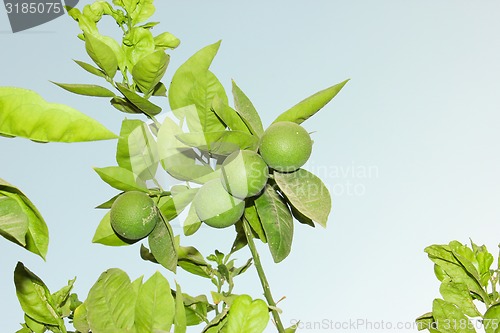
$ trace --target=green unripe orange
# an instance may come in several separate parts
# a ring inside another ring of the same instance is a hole
[[[308,132],[301,126],[293,122],[287,121],[275,123],[268,127],[262,136],[259,149],[260,154],[266,163],[272,168],[280,172],[291,172],[296,170],[305,164],[311,155],[312,149],[312,141]]]
[[[115,200],[111,208],[110,217],[111,226],[118,235],[129,240],[139,240],[149,235],[161,219],[154,202],[146,193],[137,191],[130,191],[122,194]]]
[[[267,182],[268,176],[268,167],[267,165],[260,155],[252,151],[247,150],[235,151],[227,157],[224,161],[221,168],[221,181],[225,190],[235,197],[242,199],[256,195],[261,192]]]
[[[193,200],[194,207],[199,219],[208,225],[215,228],[223,228],[228,227],[234,224],[240,219],[243,214],[245,206],[244,201],[229,194],[222,185],[220,179],[214,179],[201,186]]]

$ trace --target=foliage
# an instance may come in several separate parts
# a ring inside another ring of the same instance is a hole
[[[112,4],[105,1],[96,1],[82,9],[70,8],[67,12],[78,24],[85,50],[92,63],[76,60],[77,66],[108,84],[109,88],[96,84],[54,83],[59,87],[76,94],[109,99],[111,106],[127,115],[144,116],[146,121],[124,118],[118,137],[93,119],[65,105],[49,103],[34,92],[19,88],[0,87],[0,134],[7,137],[21,136],[38,142],[73,142],[117,139],[116,165],[96,168],[97,175],[106,183],[117,190],[117,194],[96,208],[108,210],[123,193],[139,191],[153,200],[159,218],[140,246],[140,257],[175,273],[179,268],[212,282],[215,289],[207,295],[192,296],[182,292],[179,284],[171,285],[159,271],[144,282],[142,277],[133,281],[121,269],[113,268],[101,274],[82,303],[71,291],[74,280],[57,292],[52,294],[40,278],[19,263],[14,274],[17,293],[26,320],[19,332],[67,332],[66,321],[70,321],[78,332],[106,333],[111,332],[170,332],[185,332],[187,326],[204,325],[202,332],[259,333],[265,329],[272,314],[278,332],[294,331],[283,327],[255,245],[255,239],[266,243],[276,264],[286,259],[292,248],[295,220],[309,226],[326,226],[331,207],[331,199],[326,187],[320,179],[304,169],[286,173],[273,170],[262,161],[264,174],[255,190],[238,199],[225,192],[232,203],[239,202],[238,216],[224,226],[234,226],[235,235],[230,252],[226,254],[216,250],[206,257],[194,247],[181,244],[181,236],[174,233],[172,223],[184,211],[189,212],[183,222],[183,241],[211,222],[192,203],[200,200],[202,193],[214,194],[209,184],[216,184],[223,192],[221,167],[227,156],[244,150],[260,159],[259,146],[264,128],[257,109],[238,85],[232,81],[232,107],[223,85],[209,69],[220,47],[220,41],[202,48],[176,70],[168,87],[162,82],[170,60],[168,52],[179,46],[180,41],[168,31],[154,35],[153,29],[159,22],[148,22],[155,10],[152,0],[113,0]],[[41,215],[21,191],[0,179],[0,235],[45,259],[48,245],[48,231]],[[274,122],[288,121],[301,124],[331,101],[348,81],[344,81],[307,98],[278,116]],[[233,293],[235,278],[244,273],[253,263],[257,270],[267,301]],[[129,246],[136,242],[122,238],[113,230],[109,210],[97,226],[93,242],[108,246]],[[124,34],[120,42],[99,31],[99,22],[105,16],[112,17]],[[242,265],[237,265],[231,255],[247,246],[253,256]],[[165,184],[159,180],[162,173],[172,177],[177,183]],[[162,106],[168,94],[169,114]],[[224,219],[224,212],[216,212],[218,219]]]
[[[441,283],[439,290],[442,297],[434,300],[432,304],[432,310],[416,319],[419,330],[427,330],[432,333],[439,333],[458,332],[463,333],[476,332],[476,328],[482,327],[486,333],[495,333],[500,331],[500,313],[498,305],[500,301],[500,295],[497,290],[499,281],[500,266],[492,268],[494,257],[484,245],[480,246],[471,241],[471,246],[464,245],[457,241],[453,241],[446,245],[434,245],[427,247],[425,251],[434,265],[434,271],[436,276]]]

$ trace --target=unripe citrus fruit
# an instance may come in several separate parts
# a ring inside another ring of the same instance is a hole
[[[241,199],[257,195],[264,187],[267,182],[268,174],[268,167],[264,160],[255,152],[247,150],[235,151],[227,157],[224,161],[221,168],[221,181],[224,188],[232,195]]]
[[[137,191],[129,191],[119,196],[114,202],[111,208],[110,215],[110,219],[111,225],[116,233],[123,238],[130,240],[138,240],[143,238],[150,234],[160,220],[160,217],[156,208],[154,201],[145,193]]]
[[[287,121],[275,123],[268,127],[262,136],[259,150],[260,154],[266,163],[272,168],[280,172],[291,172],[296,170],[305,164],[311,155],[312,149],[312,141],[308,132],[301,126],[293,122]]]
[[[194,208],[199,218],[208,225],[217,228],[224,228],[235,224],[243,214],[245,206],[244,201],[229,194],[222,185],[220,179],[213,179],[202,186],[198,191],[193,201]]]

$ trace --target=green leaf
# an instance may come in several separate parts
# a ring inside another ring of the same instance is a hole
[[[159,35],[154,37],[155,46],[156,48],[167,49],[174,49],[180,45],[180,40],[172,34],[168,32],[164,32]]]
[[[47,287],[41,279],[29,270],[20,262],[17,263],[14,274],[14,280],[16,288],[16,293],[21,306],[24,312],[33,319],[41,323],[49,325],[58,326],[62,321],[57,313],[53,299]]]
[[[264,132],[262,122],[258,113],[253,105],[250,100],[236,84],[233,80],[232,83],[232,91],[234,98],[235,109],[239,114],[252,133],[260,138]]]
[[[15,197],[9,197],[13,194],[4,193],[0,190],[0,234],[7,239],[19,244],[24,247],[26,244],[26,233],[28,232],[29,220],[28,216],[24,212],[22,205],[23,204],[18,202],[19,199]]]
[[[102,70],[95,67],[87,63],[82,61],[74,60],[80,67],[91,74],[104,78],[106,78],[106,75]]]
[[[432,317],[432,312],[429,312],[424,314],[417,318],[416,319],[415,321],[417,325],[417,330],[420,331],[426,329],[427,329],[431,332],[439,332],[431,328],[436,326],[435,321],[433,315]]]
[[[213,310],[213,307],[209,304],[207,299],[205,295],[201,295],[197,297],[192,297],[184,293],[182,294],[183,298],[184,306],[186,317],[186,326],[192,326],[197,325],[205,321],[207,317],[208,310]]]
[[[488,285],[491,275],[490,268],[494,261],[493,255],[489,253],[485,245],[478,246],[471,241],[471,242],[477,262],[481,283],[484,287]]]
[[[477,317],[482,315],[477,309],[473,302],[473,299],[466,285],[462,283],[455,283],[450,281],[446,281],[441,284],[440,288],[440,292],[444,300],[455,305],[464,312],[467,316],[472,317]]]
[[[303,214],[294,207],[292,203],[288,200],[287,199],[287,203],[289,204],[293,216],[298,222],[309,226],[315,228],[315,224],[314,224],[313,220]]]
[[[312,116],[316,113],[335,97],[349,80],[346,80],[342,82],[319,92],[305,99],[299,103],[283,113],[276,118],[273,123],[284,121],[290,121],[295,123],[300,124]]]
[[[453,304],[440,299],[435,299],[433,303],[433,307],[432,312],[435,319],[438,331],[444,333],[475,333],[476,331],[474,327],[467,317]]]
[[[19,88],[9,87],[0,87],[0,133],[9,136],[18,136],[41,142],[75,142],[92,141],[112,139],[117,137],[97,121],[74,109],[65,105],[46,102],[42,97],[33,91]]]
[[[435,275],[439,281],[443,281],[446,279],[450,279],[450,278],[443,269],[439,265],[435,264],[434,267],[434,271]]]
[[[197,127],[190,123],[188,125],[191,131],[200,131],[211,132],[224,130],[224,126],[211,109],[211,103],[215,96],[219,96],[227,105],[227,98],[223,87],[214,74],[208,70],[220,46],[220,41],[200,50],[179,67],[173,76],[169,91],[169,100],[170,106],[176,116],[181,120],[182,114],[177,110],[186,106],[195,105],[197,110]]]
[[[236,236],[231,247],[231,252],[229,253],[233,253],[236,252],[246,246],[248,243],[243,225],[243,221],[240,219],[235,225]]]
[[[144,181],[138,177],[132,172],[124,168],[116,166],[110,166],[112,167],[98,168],[94,168],[94,169],[102,180],[114,188],[124,191],[131,191],[136,190],[140,191],[147,192],[147,188]]]
[[[175,327],[174,329],[174,333],[185,333],[187,324],[186,320],[186,316],[183,298],[183,294],[182,294],[180,285],[176,283],[176,297],[175,304],[176,302],[175,310],[175,314],[174,323]]]
[[[467,286],[468,290],[474,293],[482,299],[484,303],[489,303],[489,297],[478,281],[469,274],[464,266],[460,263],[451,250],[448,245],[433,245],[426,248],[425,251],[428,255],[430,260],[440,267],[441,271],[445,273],[454,283],[462,283]]]
[[[215,316],[207,325],[202,331],[202,333],[227,333],[226,326],[228,319],[228,308],[225,308],[222,312]]]
[[[24,247],[29,251],[45,259],[48,250],[49,236],[49,232],[46,224],[42,216],[36,207],[28,198],[25,194],[15,187],[2,179],[0,179],[0,190],[5,195],[13,199],[15,199],[22,209],[28,220],[28,229],[25,235],[25,243]],[[13,238],[9,239],[13,241]]]
[[[293,219],[289,209],[284,200],[271,186],[267,185],[264,191],[255,201],[255,205],[268,241],[268,245],[274,260],[276,263],[280,262],[287,257],[291,250],[293,234]]]
[[[183,224],[183,231],[185,236],[189,236],[194,234],[201,227],[202,223],[199,218],[197,214],[193,205],[191,205],[186,218]]]
[[[191,273],[205,278],[211,278],[211,269],[209,265],[205,260],[201,253],[197,249],[193,247],[187,247],[179,246],[178,251],[178,266]]]
[[[236,110],[235,110],[228,105],[224,103],[220,97],[216,96],[212,103],[212,109],[217,115],[231,130],[245,132],[251,134],[253,133],[249,129]]]
[[[68,15],[76,21],[77,21],[80,28],[84,33],[94,34],[98,33],[97,25],[96,22],[99,21],[100,17],[96,17],[93,15],[88,15],[89,14],[95,14],[93,13],[88,13],[91,6],[84,6],[84,10],[87,15],[83,14],[79,9],[74,7],[70,9],[67,9]],[[78,37],[83,40],[84,40],[83,34],[79,34]]]
[[[123,48],[126,56],[128,71],[133,72],[135,66],[141,59],[154,52],[155,48],[154,39],[150,29],[141,27],[135,27],[130,29],[123,39]]]
[[[495,304],[488,309],[484,315],[483,320],[483,326],[486,333],[500,333],[500,304]]]
[[[228,316],[227,329],[226,333],[262,333],[265,329],[269,321],[269,310],[266,303],[262,300],[258,299],[253,301],[251,297],[247,295],[239,295],[233,302],[230,308]]]
[[[42,333],[46,332],[46,327],[44,324],[37,321],[25,314],[24,317],[24,318],[26,325],[29,329],[28,333]]]
[[[225,295],[225,293],[220,293],[212,291],[211,290],[211,294],[214,304],[218,305],[219,304],[223,302],[226,304],[224,305],[230,306],[239,295],[233,294],[228,295],[230,296]]]
[[[126,86],[117,82],[117,88],[126,98],[129,101],[140,110],[144,113],[149,116],[153,116],[157,115],[163,110],[158,106],[152,103],[148,100],[142,97],[126,87]]]
[[[234,277],[235,277],[244,273],[250,267],[251,267],[253,260],[252,258],[251,258],[247,260],[247,261],[243,266],[236,268],[232,268],[231,271],[231,276]]]
[[[101,86],[90,84],[69,84],[53,82],[51,82],[64,89],[70,92],[77,94],[86,96],[103,97],[114,97],[115,95],[113,92],[106,88]]]
[[[115,200],[122,194],[124,193],[122,192],[114,196],[110,199],[105,202],[104,202],[94,208],[99,209],[110,209]]]
[[[80,332],[84,332],[86,333],[90,331],[90,328],[87,317],[87,311],[86,302],[83,303],[74,310],[73,326]]]
[[[297,322],[297,324],[290,327],[285,329],[285,333],[295,333],[298,327],[297,325],[299,324]]]
[[[177,264],[177,252],[175,246],[174,239],[174,235],[171,227],[168,222],[159,222],[156,226],[152,233],[148,237],[149,246],[153,255],[158,262],[160,264],[175,273]]]
[[[113,268],[102,273],[98,280],[90,290],[86,301],[87,319],[92,332],[134,332],[135,306],[137,298],[137,294],[127,274],[119,269]]]
[[[132,74],[134,81],[138,86],[143,93],[147,95],[151,92],[160,81],[164,75],[166,71],[170,58],[163,50],[158,50],[144,57],[136,63],[133,69]]]
[[[88,54],[95,63],[100,68],[105,72],[108,77],[113,78],[117,72],[118,66],[118,60],[112,48],[104,42],[100,40],[96,37],[91,34],[85,33],[85,47]]]
[[[452,241],[449,243],[449,247],[452,252],[454,256],[467,271],[470,275],[474,277],[474,278],[479,284],[481,279],[477,268],[478,264],[475,256],[472,250],[468,246],[464,245],[457,241]]]
[[[76,280],[76,278],[73,279],[68,281],[68,284],[56,292],[52,294],[52,297],[57,308],[59,309],[64,306],[65,303],[69,300],[70,294]]]
[[[254,201],[253,203],[249,205],[247,204],[245,209],[244,216],[245,218],[249,223],[252,229],[257,235],[262,242],[266,243],[267,239],[261,222],[255,206],[255,205]]]
[[[23,324],[21,329],[19,329],[19,330],[15,332],[18,333],[34,333],[32,332],[34,331],[29,328],[24,324]],[[34,332],[37,333],[39,332]]]
[[[157,145],[155,140],[149,129],[148,125],[139,120],[133,120],[125,119],[123,121],[117,147],[116,159],[119,166],[128,170],[137,175],[143,180],[154,179],[158,167],[159,161]]]
[[[158,264],[157,260],[155,259],[153,255],[149,250],[149,249],[142,244],[141,243],[140,253],[141,259],[146,260],[144,261],[149,261],[153,263]]]
[[[164,217],[167,221],[171,221],[177,217],[192,201],[195,195],[198,191],[198,188],[194,188],[192,189],[188,189],[185,191],[173,194],[171,197],[162,197],[159,203],[159,208],[162,213]]]
[[[328,216],[331,210],[331,198],[328,189],[318,177],[302,168],[292,173],[284,173],[274,172],[275,181],[286,197],[299,212],[324,227],[326,227]]]
[[[117,97],[113,97],[110,101],[110,104],[116,109],[122,112],[130,114],[142,114],[143,112],[132,103],[128,100],[125,98],[120,97],[116,96]]]
[[[94,235],[92,241],[93,243],[97,243],[109,246],[124,246],[129,245],[135,243],[124,239],[118,236],[114,231],[111,225],[110,220],[110,212],[107,212],[103,218],[100,222]]]
[[[135,325],[138,332],[153,332],[160,331],[165,332],[170,331],[175,315],[175,303],[171,293],[170,287],[168,281],[158,272],[157,272],[140,287],[135,309]]]
[[[153,92],[153,96],[157,96],[166,97],[167,95],[167,90],[165,85],[161,82],[159,82],[154,88]]]
[[[129,14],[132,19],[132,24],[135,25],[138,23],[146,21],[149,18],[154,14],[155,10],[155,8],[153,4],[153,0],[144,0],[140,1],[135,1],[136,5],[135,9],[133,12],[129,12]]]
[[[177,139],[188,146],[197,148],[204,151],[214,154],[223,155],[228,155],[237,150],[256,150],[259,142],[257,137],[247,133],[239,131],[217,131],[219,132],[191,133],[183,133],[176,135]]]
[[[163,167],[170,175],[180,180],[192,181],[201,183],[208,177],[215,172],[210,166],[205,164],[201,165],[197,162],[197,156],[193,149],[179,141],[175,136],[182,133],[180,127],[167,117],[160,128],[157,136],[159,155],[160,160]]]

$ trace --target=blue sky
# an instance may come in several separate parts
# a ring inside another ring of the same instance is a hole
[[[496,253],[500,216],[500,157],[498,150],[500,139],[500,61],[500,4],[496,1],[366,1],[259,1],[247,2],[194,0],[190,1],[158,1],[154,19],[162,22],[157,31],[169,30],[181,39],[181,46],[173,52],[165,83],[169,81],[175,69],[197,50],[222,38],[222,46],[211,68],[229,92],[232,78],[248,94],[261,114],[265,127],[280,113],[313,93],[348,78],[352,78],[335,100],[304,125],[315,141],[308,169],[319,174],[333,194],[333,210],[326,230],[297,225],[292,254],[282,263],[274,266],[265,246],[260,246],[275,298],[286,297],[280,304],[286,324],[298,318],[305,323],[367,320],[371,322],[410,322],[431,308],[432,299],[438,296],[438,283],[423,249],[430,244],[472,239]],[[19,186],[39,206],[52,234],[47,263],[0,239],[0,282],[1,286],[0,319],[4,332],[15,332],[23,316],[15,295],[11,274],[18,259],[39,275],[54,291],[77,275],[76,291],[83,297],[102,271],[114,266],[125,270],[133,278],[151,275],[156,269],[185,286],[184,290],[193,294],[205,292],[210,285],[182,273],[176,276],[139,259],[139,247],[107,248],[90,242],[103,212],[92,208],[117,193],[102,182],[91,168],[114,165],[115,142],[40,145],[21,139],[0,139],[0,177]],[[0,85],[33,89],[50,101],[71,105],[118,132],[123,117],[104,100],[71,95],[47,81],[91,83],[95,81],[70,60],[88,60],[74,22],[66,16],[22,33],[11,34],[6,13],[0,8],[0,38],[2,43]],[[233,241],[230,231],[215,232],[207,228],[185,240],[208,253],[216,248],[227,251]],[[238,280],[236,292],[260,297],[261,293],[255,272]],[[328,326],[303,332],[321,332],[334,330]],[[243,251],[237,255],[243,264],[249,254]],[[364,327],[364,332],[376,332],[376,328]]]

